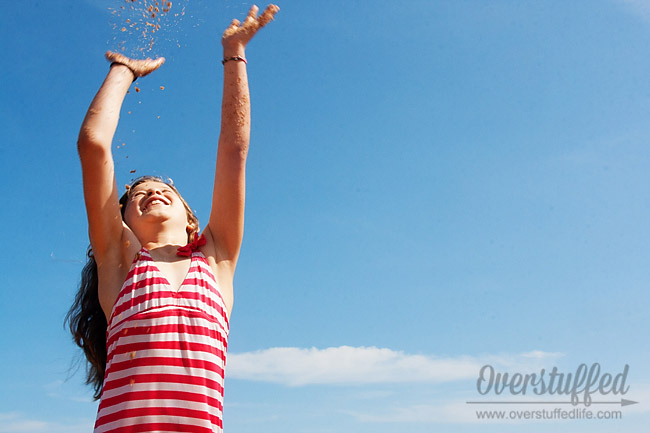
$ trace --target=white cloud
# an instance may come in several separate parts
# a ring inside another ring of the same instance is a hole
[[[631,405],[626,407],[626,413],[650,413],[650,383],[637,384],[633,382],[629,384],[630,385],[629,394],[625,395],[624,397],[629,400],[638,402],[637,404]]]
[[[549,410],[549,406],[536,405],[522,406],[504,406],[488,405],[480,407],[468,404],[464,401],[454,401],[437,404],[417,404],[409,406],[387,408],[374,413],[352,412],[345,412],[361,422],[368,423],[397,423],[401,424],[408,423],[428,423],[437,424],[441,423],[458,424],[487,424],[504,423],[513,424],[522,422],[525,420],[511,419],[499,419],[479,418],[476,412],[501,411],[508,413],[514,410],[519,411],[536,411]],[[551,407],[551,411],[556,407]]]
[[[495,402],[519,401],[520,404],[469,404],[466,402],[482,400],[475,395],[469,395],[467,399],[456,398],[442,401],[399,405],[394,404],[371,411],[355,411],[351,410],[343,412],[364,423],[399,423],[450,424],[510,424],[559,422],[574,423],[576,418],[557,419],[557,415],[550,415],[558,409],[569,412],[573,411],[577,414],[584,410],[590,411],[596,417],[599,411],[621,411],[623,418],[627,418],[650,413],[650,384],[630,384],[629,393],[623,396],[618,395],[592,396],[595,401],[618,401],[622,398],[638,402],[630,406],[610,405],[574,406],[564,403],[569,399],[564,395],[546,395],[542,397],[535,395],[518,396],[506,395],[495,396],[489,399]],[[484,417],[479,417],[477,413],[495,412],[500,411],[504,414],[505,419],[491,419]],[[547,417],[555,416],[555,419],[536,419],[538,413],[545,413]],[[557,401],[558,405],[548,404],[535,404],[540,401]],[[524,417],[525,411],[532,415],[530,420]],[[527,401],[530,404],[521,404]]]
[[[391,408],[373,413],[348,412],[346,413],[354,417],[359,421],[366,423],[474,423],[479,422],[472,409],[465,402],[453,402],[438,405],[426,404],[421,404],[403,407]]]
[[[86,433],[93,430],[94,423],[94,419],[81,419],[71,420],[64,422],[51,422],[45,421],[16,412],[9,412],[5,413],[0,413],[0,432],[5,433]]]
[[[578,416],[586,416],[581,412],[585,410],[591,412],[594,417],[600,411],[621,411],[624,418],[638,414],[650,413],[650,390],[646,384],[634,387],[635,391],[624,397],[637,402],[637,404],[623,407],[619,405],[593,406],[587,408],[582,405],[574,406],[561,403],[567,401],[566,396],[550,395],[541,398],[537,396],[517,396],[516,401],[522,402],[529,401],[531,404],[479,404],[469,404],[464,400],[443,401],[436,404],[414,404],[395,407],[394,405],[371,412],[349,411],[343,412],[365,423],[431,423],[494,424],[504,423],[508,424],[561,422],[574,423]],[[506,419],[491,419],[477,416],[478,412],[502,412]],[[570,413],[574,412],[573,418],[569,415],[563,419],[553,412],[560,410]],[[490,400],[495,401],[509,401],[513,400],[512,396],[501,396]],[[533,403],[541,400],[546,401],[557,401],[558,405]],[[607,398],[607,400],[620,400],[620,396]],[[542,412],[548,419],[538,419]],[[529,414],[531,418],[525,418],[525,413]],[[602,396],[595,400],[603,400]]]
[[[489,355],[478,357],[465,356],[449,357],[439,357],[428,355],[410,354],[385,348],[340,346],[323,349],[309,348],[281,347],[239,354],[232,353],[228,355],[227,378],[284,384],[290,386],[298,386],[314,384],[343,384],[347,385],[381,383],[437,383],[471,379],[475,379],[481,367],[488,363],[498,366],[518,367],[522,372],[537,369],[543,362],[560,357],[562,354],[535,351],[517,355]]]
[[[515,354],[485,354],[473,356],[445,357],[406,353],[385,348],[344,346],[323,349],[311,348],[273,348],[253,352],[229,355],[227,377],[295,386],[314,384],[340,384],[349,385],[405,383],[438,383],[460,381],[475,381],[481,367],[488,363],[501,373],[538,373],[543,369],[547,371],[556,366],[564,373],[573,373],[578,365],[557,365],[566,360],[563,353],[536,350]],[[568,411],[586,409],[582,406],[574,407],[566,403],[569,397],[565,395],[550,394],[541,396],[532,393],[517,396],[507,393],[484,397],[477,394],[474,383],[459,383],[459,385],[430,387],[432,391],[421,394],[401,394],[399,389],[376,389],[361,386],[351,394],[358,400],[374,400],[370,410],[367,404],[348,404],[345,410],[339,411],[365,424],[393,425],[418,424],[483,424],[575,423],[575,419],[525,419],[525,412],[534,417],[543,412],[548,418],[557,409]],[[594,413],[601,410],[622,411],[625,418],[650,413],[650,388],[647,384],[630,383],[630,392],[623,398],[639,402],[634,405],[622,407],[618,405],[593,406],[589,409]],[[476,415],[488,411],[502,411],[508,419],[490,419]],[[619,400],[621,395],[598,396],[597,400]],[[556,400],[557,405],[545,403]]]
[[[626,9],[635,14],[648,21],[650,21],[650,2],[647,0],[618,0],[618,3],[621,3]]]
[[[545,352],[537,350],[533,350],[535,351],[526,352],[521,354],[522,357],[526,358],[543,359],[545,360],[549,358],[558,358],[563,356],[563,354],[559,352]]]
[[[47,422],[28,419],[26,419],[19,414],[14,412],[10,413],[0,413],[0,432],[37,432],[46,431]]]

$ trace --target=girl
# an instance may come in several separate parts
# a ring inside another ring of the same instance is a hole
[[[94,432],[221,432],[224,372],[229,319],[233,304],[233,278],[243,234],[245,182],[245,165],[250,133],[250,108],[244,48],[258,30],[272,20],[279,7],[270,4],[261,16],[253,5],[244,23],[233,20],[222,37],[224,74],[222,117],[211,211],[207,227],[199,237],[198,221],[175,187],[159,178],[147,177],[136,180],[119,200],[111,152],[111,142],[117,126],[121,104],[131,83],[161,66],[165,59],[134,60],[110,51],[105,56],[112,62],[108,75],[91,104],[80,131],[78,147],[82,167],[84,194],[89,226],[90,248],[79,292],[67,318],[76,343],[84,350],[89,364],[87,381],[95,386],[95,399],[101,398]]]

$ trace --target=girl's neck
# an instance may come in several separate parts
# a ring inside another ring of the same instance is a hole
[[[158,262],[174,262],[183,260],[187,257],[182,257],[177,254],[179,246],[177,245],[172,245],[154,246],[148,247],[145,245],[143,245],[145,249],[149,252],[153,259]]]
[[[138,237],[142,246],[150,251],[154,251],[165,256],[175,256],[177,248],[187,244],[187,233],[176,230],[174,231],[159,231],[151,233],[140,234]]]

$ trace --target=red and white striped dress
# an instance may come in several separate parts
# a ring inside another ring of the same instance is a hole
[[[190,269],[178,291],[173,288],[157,267],[148,251],[143,248],[136,256],[114,306],[107,328],[107,361],[104,383],[94,433],[117,432],[197,432],[205,433],[222,432],[223,388],[229,325],[224,302],[211,269],[204,255],[199,251],[192,252]]]

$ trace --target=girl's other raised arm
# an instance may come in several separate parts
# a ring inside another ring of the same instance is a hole
[[[78,152],[81,160],[84,195],[88,219],[90,240],[94,255],[99,265],[108,252],[119,244],[122,236],[123,226],[119,206],[119,200],[111,150],[111,145],[118,123],[121,106],[129,87],[136,77],[146,75],[156,69],[164,62],[164,58],[141,60],[130,59],[120,54],[109,52],[105,55],[112,63],[108,74],[90,106],[81,127],[78,142]]]
[[[219,141],[211,212],[206,232],[208,238],[212,238],[216,261],[221,264],[227,264],[233,274],[239,253],[243,236],[245,192],[245,168],[250,136],[250,102],[245,55],[246,45],[259,30],[273,19],[279,8],[270,4],[259,17],[258,8],[253,6],[244,22],[233,20],[223,34],[222,41],[224,60],[224,81],[222,101],[221,126]]]

